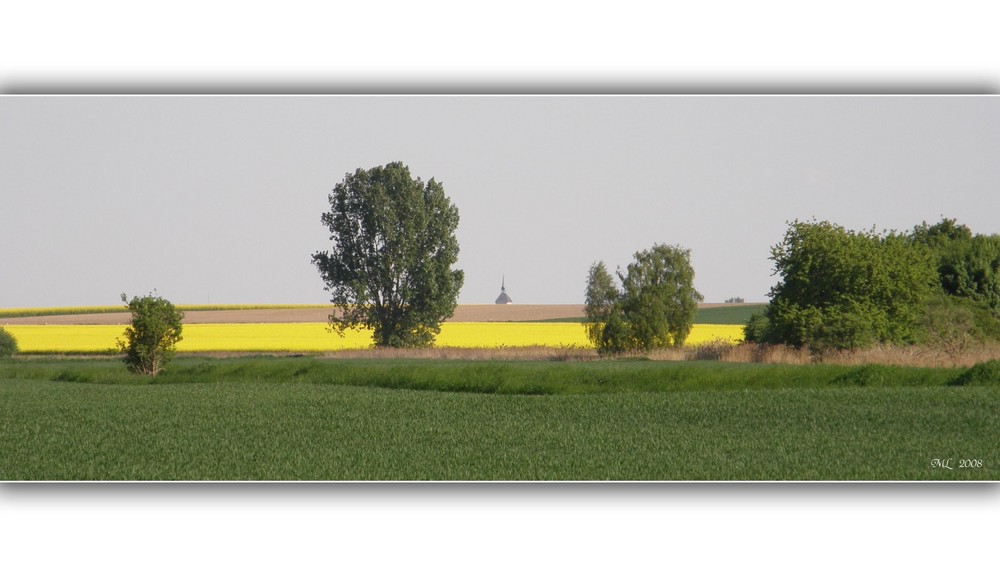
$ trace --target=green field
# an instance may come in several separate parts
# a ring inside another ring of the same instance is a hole
[[[390,480],[395,479],[510,480],[669,480],[852,479],[875,480],[998,480],[1000,471],[1000,385],[964,370],[869,367],[736,365],[699,362],[602,361],[588,362],[521,362],[324,360],[307,358],[179,359],[152,382],[129,374],[116,361],[23,359],[0,362],[0,479],[151,479],[158,480],[243,479]],[[933,459],[951,459],[951,469],[934,466]]]
[[[697,311],[696,317],[694,322],[700,324],[722,324],[745,325],[753,313],[762,313],[767,305],[765,304],[741,304],[707,308],[702,308]]]
[[[739,304],[715,307],[697,309],[694,324],[722,325],[744,325],[754,313],[763,312],[767,304]],[[561,318],[548,320],[543,322],[587,322],[586,317],[573,317],[569,318]]]

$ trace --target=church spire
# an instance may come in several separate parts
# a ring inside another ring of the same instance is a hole
[[[502,276],[502,280],[501,291],[500,295],[496,299],[494,304],[511,304],[512,300],[506,292],[505,287],[505,276]]]

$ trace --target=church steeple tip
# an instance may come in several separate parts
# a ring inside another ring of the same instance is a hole
[[[502,276],[502,280],[501,291],[500,295],[495,299],[495,304],[511,304],[512,300],[506,292],[505,287],[505,276]]]

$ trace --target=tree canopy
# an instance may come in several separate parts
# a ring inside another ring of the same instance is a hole
[[[817,351],[829,348],[854,349],[879,344],[928,343],[954,352],[978,340],[1000,340],[1000,236],[976,234],[953,219],[943,218],[938,224],[920,224],[907,233],[854,232],[828,222],[791,222],[782,242],[772,248],[772,259],[780,279],[770,292],[771,300],[764,313],[752,316],[743,330],[747,341],[807,346]]]
[[[445,194],[442,184],[432,178],[426,183],[411,177],[409,169],[399,161],[349,174],[329,194],[330,211],[322,214],[321,221],[329,230],[333,249],[312,254],[312,261],[319,271],[336,310],[329,318],[332,328],[342,334],[346,329],[360,326],[373,330],[375,346],[386,347],[429,346],[440,331],[440,324],[453,314],[464,278],[462,271],[451,268],[458,258],[459,248],[455,233],[459,220],[458,210]]]
[[[679,247],[657,244],[648,250],[637,252],[625,272],[616,271],[622,289],[617,288],[603,262],[594,263],[588,275],[585,310],[588,320],[587,335],[603,355],[681,346],[690,333],[698,303],[704,298],[693,287],[694,272],[690,262],[690,251]]]
[[[1000,313],[1000,236],[975,234],[966,226],[959,224],[953,219],[944,219],[937,224],[929,225],[925,222],[915,227],[911,235],[912,240],[928,247],[934,256],[941,288],[945,294],[985,303],[996,312]]]
[[[132,373],[154,376],[174,357],[177,342],[181,340],[183,313],[167,300],[158,296],[150,295],[129,299],[124,293],[120,296],[131,314],[131,324],[125,329],[124,338],[116,341],[118,350],[124,355],[123,361]]]
[[[791,222],[782,242],[772,248],[772,257],[779,280],[770,293],[771,301],[763,316],[752,318],[745,331],[748,340],[810,347],[816,350],[829,348],[850,349],[867,347],[877,343],[901,344],[915,341],[916,324],[933,292],[936,281],[932,254],[925,246],[904,235],[871,231],[856,232],[828,222],[796,222]]]

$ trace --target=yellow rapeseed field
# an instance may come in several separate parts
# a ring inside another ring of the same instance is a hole
[[[349,331],[342,337],[328,331],[326,323],[266,323],[262,324],[188,324],[183,327],[183,340],[176,345],[179,352],[316,352],[365,349],[371,346],[371,332],[362,330]],[[441,347],[472,348],[487,349],[505,347],[544,346],[549,347],[590,347],[581,323],[537,322],[445,322],[435,344]],[[114,350],[116,339],[123,337],[124,325],[11,325],[4,328],[17,338],[20,351],[27,353],[105,353]],[[694,325],[686,344],[691,345],[718,340],[737,343],[742,337],[742,325]]]

